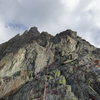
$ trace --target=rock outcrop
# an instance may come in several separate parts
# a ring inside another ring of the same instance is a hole
[[[58,34],[55,36],[53,36],[45,32],[40,33],[36,27],[32,27],[29,31],[25,31],[22,35],[17,35],[13,38],[7,42],[0,45],[0,100],[99,100],[100,98],[100,49],[95,47],[85,40],[78,36],[77,37],[77,32],[75,32],[71,30],[67,30]]]

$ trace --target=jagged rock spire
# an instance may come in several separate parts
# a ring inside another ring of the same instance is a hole
[[[30,33],[34,35],[35,36],[39,36],[40,34],[40,32],[39,32],[37,27],[31,27],[28,33]]]

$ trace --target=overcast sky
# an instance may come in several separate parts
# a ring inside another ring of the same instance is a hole
[[[6,41],[18,33],[23,33],[24,30],[28,29],[33,26],[37,26],[40,31],[48,31],[49,33],[54,35],[58,33],[67,29],[71,29],[77,31],[79,36],[80,36],[83,38],[84,38],[93,44],[98,47],[100,47],[100,0],[0,0],[0,43]]]

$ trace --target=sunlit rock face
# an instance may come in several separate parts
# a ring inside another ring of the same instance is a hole
[[[17,35],[13,38],[7,42],[0,45],[0,100],[43,100],[44,98],[47,100],[99,100],[100,98],[100,74],[99,76],[100,68],[100,49],[96,48],[88,42],[82,39],[81,37],[77,36],[77,32],[75,32],[71,30],[67,30],[60,33],[55,36],[53,36],[45,32],[40,33],[36,27],[33,27],[26,31],[21,35]]]

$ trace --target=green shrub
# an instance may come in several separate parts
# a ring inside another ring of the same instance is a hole
[[[53,73],[55,78],[56,78],[60,77],[61,73],[58,69],[56,70],[54,70]]]
[[[64,85],[66,85],[66,79],[62,74],[59,79],[59,84]]]

